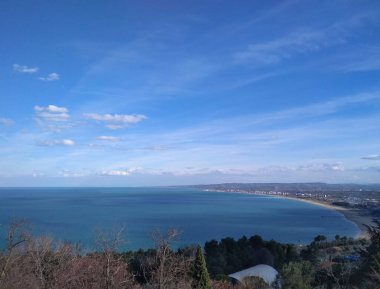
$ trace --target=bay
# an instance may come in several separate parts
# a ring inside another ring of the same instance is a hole
[[[25,218],[32,226],[34,235],[50,235],[60,240],[80,243],[84,247],[94,250],[94,238],[97,228],[108,232],[124,226],[126,243],[122,250],[134,250],[140,248],[152,248],[154,244],[150,237],[152,231],[157,229],[163,232],[171,228],[179,229],[182,233],[181,237],[173,246],[178,247],[191,244],[202,244],[207,240],[229,237],[239,238],[243,235],[250,236],[257,234],[268,240],[273,239],[280,242],[289,242],[297,244],[310,243],[316,235],[322,234],[331,239],[336,235],[352,237],[359,233],[358,227],[333,210],[307,203],[289,199],[233,193],[201,191],[196,189],[178,188],[152,188],[0,188],[0,222],[3,241],[6,226],[13,219]]]

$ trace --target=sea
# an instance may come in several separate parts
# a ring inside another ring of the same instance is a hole
[[[218,240],[227,237],[239,238],[245,236],[259,235],[268,240],[298,244],[307,244],[320,234],[324,235],[329,239],[333,239],[336,235],[354,237],[359,233],[359,228],[337,211],[300,201],[282,198],[225,192],[202,191],[197,189],[179,188],[164,188],[141,187],[137,188],[0,188],[0,245],[4,243],[7,228],[12,220],[26,219],[34,236],[47,235],[61,241],[76,243],[89,250],[96,250],[96,235],[100,232],[110,234],[123,228],[124,242],[121,250],[132,250],[153,248],[152,232],[160,231],[163,235],[167,230],[175,229],[181,232],[180,237],[171,244],[176,248],[188,245],[201,244],[213,239]]]

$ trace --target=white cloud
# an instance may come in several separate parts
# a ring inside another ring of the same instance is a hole
[[[73,140],[67,139],[63,139],[65,140],[60,141],[60,143],[66,146],[71,146],[75,145],[75,142]]]
[[[91,174],[91,172],[86,170],[76,171],[65,169],[61,171],[60,171],[57,176],[59,177],[70,178],[74,178],[90,176]]]
[[[45,81],[55,81],[60,79],[60,77],[58,73],[56,73],[54,72],[49,74],[45,77],[39,77],[40,80]]]
[[[58,122],[67,121],[70,119],[70,115],[67,113],[69,112],[67,108],[63,107],[59,107],[54,105],[49,105],[45,107],[37,106],[34,107],[34,109],[36,114],[36,118],[40,119],[41,120]]]
[[[300,166],[295,168],[295,170],[310,171],[344,171],[345,169],[342,163],[311,163],[311,164],[303,165]]]
[[[14,122],[13,120],[6,118],[0,118],[0,125],[3,125],[8,126],[13,124]]]
[[[340,163],[307,163],[309,164],[290,166],[263,166],[263,167],[239,169],[233,168],[196,168],[190,167],[183,170],[170,172],[174,175],[186,175],[209,174],[237,175],[246,175],[269,174],[286,173],[307,172],[311,173],[316,172],[327,172],[336,171],[336,172],[345,170],[344,166]]]
[[[169,149],[170,148],[168,148],[164,146],[158,145],[154,145],[152,146],[148,146],[143,148],[143,149],[153,151],[165,151]]]
[[[105,123],[105,126],[110,129],[119,129],[127,127],[132,124],[134,124],[138,123],[147,118],[145,115],[139,114],[128,115],[114,114],[104,114],[90,113],[86,113],[85,112],[84,117],[88,119],[97,121]]]
[[[140,169],[134,168],[129,168],[131,169],[127,169],[109,170],[105,170],[100,173],[101,175],[106,176],[128,176],[135,172],[139,170]]]
[[[95,139],[105,141],[117,142],[121,141],[121,138],[113,136],[99,136]]]
[[[64,107],[60,107],[53,105],[49,105],[46,107],[35,106],[35,110],[38,111],[47,111],[53,113],[67,113],[68,111],[68,109]]]
[[[362,159],[367,160],[380,160],[380,155],[371,155],[363,157],[362,158]]]
[[[246,176],[250,177],[263,176],[294,175],[321,174],[338,174],[346,171],[345,167],[340,163],[306,163],[308,164],[292,165],[278,165],[240,168],[212,167],[193,167],[175,168],[167,170],[153,169],[138,170],[145,175],[170,175],[178,177],[183,176],[210,176],[214,175],[227,176]]]
[[[13,70],[21,73],[27,73],[31,74],[35,73],[39,71],[39,68],[37,67],[29,67],[24,65],[14,64],[13,65]]]
[[[75,142],[73,140],[69,139],[63,139],[59,140],[46,140],[38,142],[38,145],[41,146],[68,146],[68,147],[76,145],[75,144]]]
[[[146,118],[144,115],[123,115],[113,114],[115,115],[109,114],[102,114],[104,115],[93,113],[89,113],[91,114],[84,114],[87,118],[101,121],[110,122],[132,123],[136,123]]]
[[[34,107],[35,115],[35,120],[38,125],[45,130],[50,131],[59,132],[65,129],[72,127],[72,123],[70,123],[70,119],[69,110],[65,107],[60,107],[53,105],[49,105],[45,107],[37,106]]]

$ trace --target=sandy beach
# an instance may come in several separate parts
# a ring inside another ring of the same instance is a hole
[[[264,196],[262,195],[277,198],[282,198],[291,199],[297,201],[306,202],[315,205],[324,207],[330,209],[334,210],[340,213],[349,221],[353,223],[358,227],[360,231],[354,238],[359,239],[363,238],[365,239],[369,239],[369,237],[366,226],[370,226],[374,225],[373,221],[373,217],[367,214],[362,210],[351,208],[347,208],[334,205],[321,201],[314,200],[310,199],[293,197],[282,195],[275,195],[259,194],[248,192],[241,191],[237,191],[234,193],[243,194],[250,194]]]
[[[280,196],[286,198],[298,201],[306,202],[312,204],[335,210],[342,214],[346,219],[356,224],[360,230],[360,233],[354,237],[359,238],[364,238],[368,239],[369,237],[367,230],[366,225],[375,225],[372,221],[373,219],[371,216],[367,215],[361,210],[356,209],[352,208],[346,208],[329,204],[324,202],[314,200],[299,198],[292,197]]]

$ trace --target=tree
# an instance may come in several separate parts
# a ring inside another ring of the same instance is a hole
[[[311,284],[314,279],[314,269],[311,263],[307,261],[303,261],[299,262],[290,262],[282,267],[282,272],[283,284],[283,288],[292,289],[308,289],[312,288]]]
[[[315,242],[319,242],[326,241],[327,240],[326,236],[322,235],[319,235],[315,237],[314,240]]]
[[[366,277],[363,281],[368,284],[369,288],[379,288],[380,280],[380,220],[373,220],[374,226],[366,226],[367,228],[371,243],[362,254],[364,258],[363,266],[361,271],[362,275]]]
[[[250,276],[243,278],[242,282],[244,287],[242,288],[247,289],[269,289],[270,287],[261,277],[255,276]]]
[[[215,289],[236,289],[238,288],[231,283],[231,282],[224,280],[213,280],[212,283],[212,288]]]
[[[179,238],[180,232],[175,229],[169,229],[166,234],[164,234],[157,230],[152,232],[152,237],[156,245],[155,255],[146,257],[142,262],[143,273],[145,280],[145,288],[154,289],[191,289],[191,279],[189,273],[193,259],[183,254],[175,253],[171,248],[171,243]]]
[[[201,246],[198,245],[192,271],[193,282],[192,287],[198,289],[211,289],[211,282],[208,271],[207,270],[206,264],[202,251]]]
[[[8,273],[13,264],[18,258],[14,256],[16,250],[30,239],[30,234],[26,231],[27,223],[25,220],[13,220],[10,225],[9,228],[6,241],[6,249],[3,256],[0,255],[0,287],[3,286]]]
[[[124,232],[124,227],[120,228],[115,228],[110,231],[97,230],[96,235],[96,242],[99,252],[93,256],[92,261],[96,261],[98,272],[95,272],[100,278],[101,289],[115,289],[124,288],[127,286],[133,286],[134,282],[133,277],[128,270],[128,264],[124,262],[122,256],[116,253],[123,244],[124,240],[123,236]]]
[[[335,263],[330,259],[325,264],[324,268],[318,272],[321,276],[325,281],[324,284],[330,287],[341,289],[348,289],[352,288],[353,278],[353,272],[355,272],[357,266],[354,262],[344,261],[339,263]],[[323,274],[325,277],[323,278]]]

